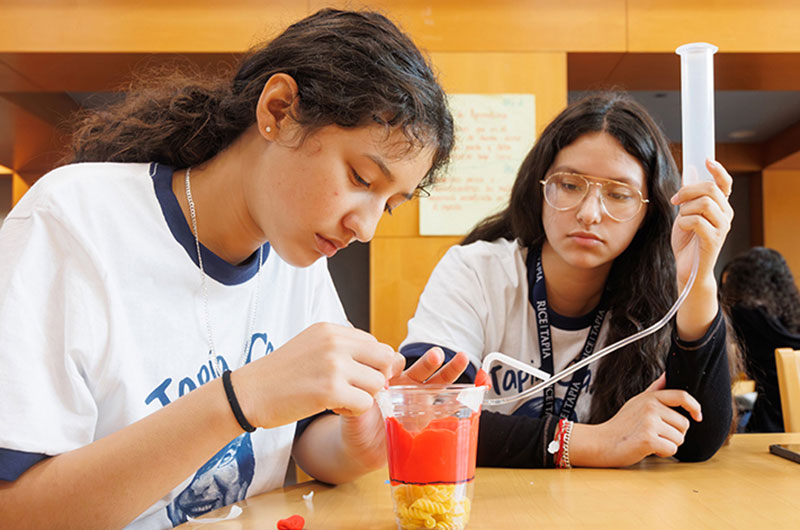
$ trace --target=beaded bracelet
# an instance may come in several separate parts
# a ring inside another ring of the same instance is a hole
[[[567,469],[572,467],[570,462],[569,451],[569,446],[570,438],[574,422],[568,420],[563,437],[562,448],[562,452],[559,464],[561,468]]]
[[[554,466],[558,468],[571,468],[569,457],[569,441],[573,425],[573,422],[563,418],[560,419],[555,432],[554,438],[548,445],[547,449],[549,453],[554,455]]]
[[[553,456],[554,467],[559,467],[560,456],[562,444],[561,441],[562,432],[564,427],[563,419],[558,422],[552,441],[550,441],[547,447],[547,451]]]

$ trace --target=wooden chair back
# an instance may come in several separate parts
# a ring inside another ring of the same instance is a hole
[[[777,348],[775,354],[784,426],[785,432],[800,432],[800,350],[794,350],[790,348]]]

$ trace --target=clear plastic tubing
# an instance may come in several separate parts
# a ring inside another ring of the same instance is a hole
[[[675,303],[659,321],[649,327],[615,343],[605,347],[586,358],[572,365],[541,382],[518,394],[502,397],[483,400],[485,405],[502,405],[514,402],[536,393],[570,375],[584,367],[621,348],[644,337],[656,332],[669,322],[685,299],[692,287],[697,273],[698,260],[696,256],[689,280]],[[497,357],[490,358],[486,357],[481,368],[489,374],[489,366],[493,360],[503,360]],[[541,377],[537,372],[542,373],[534,368],[536,372],[525,370],[537,378]],[[524,369],[522,365],[518,368]]]
[[[682,145],[683,155],[683,185],[705,180],[713,182],[713,178],[706,168],[705,159],[715,159],[713,64],[713,55],[719,48],[708,43],[693,43],[683,45],[676,49],[676,53],[681,56]],[[518,401],[538,392],[611,353],[659,330],[669,322],[690,292],[696,278],[699,261],[699,250],[695,239],[695,258],[689,279],[675,303],[661,319],[649,327],[602,349],[518,394],[485,400],[483,404],[498,406]],[[482,368],[488,375],[490,366],[495,361],[505,362],[526,371],[541,381],[542,372],[523,363],[509,363],[501,356],[488,355],[483,361]]]
[[[681,90],[683,183],[688,184],[700,181],[715,181],[704,164],[706,159],[715,159],[713,56],[718,50],[715,45],[699,42],[682,45],[675,50],[681,59]]]

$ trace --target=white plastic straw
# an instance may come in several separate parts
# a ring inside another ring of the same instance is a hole
[[[514,367],[535,377],[539,380],[546,380],[550,378],[551,374],[520,361],[514,358],[499,352],[492,352],[485,356],[482,363],[482,369],[488,374],[490,373],[489,368],[493,362],[498,361],[510,366]]]

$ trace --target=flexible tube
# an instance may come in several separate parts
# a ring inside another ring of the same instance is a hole
[[[657,322],[649,327],[606,347],[559,372],[540,383],[518,394],[498,398],[486,399],[483,404],[496,406],[514,402],[522,399],[543,389],[572,374],[587,365],[623,347],[644,337],[654,333],[666,325],[675,314],[689,293],[694,283],[699,263],[699,247],[695,238],[695,258],[689,279],[677,300],[665,315]],[[482,369],[488,373],[489,365],[495,360],[506,362],[503,356],[487,356],[482,362]],[[539,377],[536,373],[526,369],[524,363],[518,363],[522,366],[514,365],[514,366],[527,371],[533,375]]]

